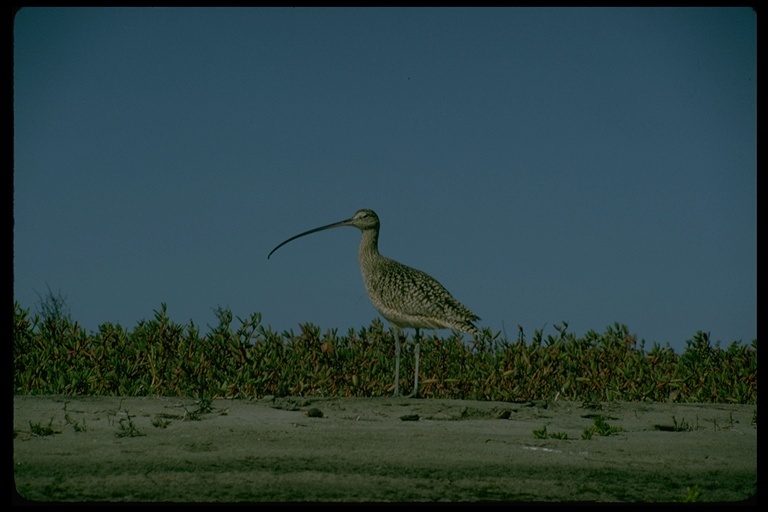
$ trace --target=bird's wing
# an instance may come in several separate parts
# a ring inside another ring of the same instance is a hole
[[[462,322],[472,322],[480,318],[458,301],[436,280],[424,272],[401,264],[392,260],[384,262],[386,268],[381,271],[381,287],[378,292],[384,305],[410,315],[433,317]]]

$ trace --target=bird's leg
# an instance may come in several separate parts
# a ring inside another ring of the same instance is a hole
[[[420,351],[420,336],[419,329],[415,327],[414,344],[414,351],[415,365],[414,382],[413,391],[410,397],[417,398],[419,397],[418,388],[419,363]]]
[[[395,369],[394,392],[394,396],[396,397],[400,395],[399,390],[399,380],[400,358],[401,347],[400,342],[400,330],[394,327],[393,332],[395,340]]]

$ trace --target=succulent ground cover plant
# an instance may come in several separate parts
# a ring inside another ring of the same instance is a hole
[[[270,395],[365,396],[391,396],[395,343],[391,332],[378,318],[369,325],[340,335],[336,329],[323,330],[314,324],[300,324],[298,331],[275,332],[263,326],[259,312],[236,320],[229,309],[216,309],[217,324],[203,333],[192,323],[182,325],[171,320],[163,303],[150,320],[142,320],[132,329],[105,322],[94,332],[87,332],[71,319],[61,298],[50,295],[35,314],[14,302],[13,345],[14,393],[19,394],[73,394],[143,396],[176,396],[246,398]],[[696,402],[755,403],[757,396],[757,340],[748,346],[735,342],[724,349],[710,341],[708,334],[700,331],[687,341],[682,355],[655,343],[648,349],[623,325],[615,323],[600,333],[590,330],[581,337],[567,331],[567,322],[556,326],[557,335],[545,335],[538,329],[529,341],[522,333],[512,342],[485,328],[472,346],[461,334],[422,336],[421,391],[422,397],[514,401],[554,398],[592,402],[619,400],[638,400]],[[413,371],[404,357],[402,372]]]

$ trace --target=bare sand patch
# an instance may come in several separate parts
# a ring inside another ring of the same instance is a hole
[[[591,404],[563,401],[520,403],[393,398],[267,398],[259,400],[213,400],[203,411],[194,399],[149,397],[15,396],[13,460],[16,491],[27,501],[161,501],[186,502],[365,501],[544,501],[672,502],[694,497],[701,501],[744,501],[755,495],[757,478],[757,432],[754,405],[617,402]],[[583,432],[593,426],[598,415],[617,432],[583,439]]]

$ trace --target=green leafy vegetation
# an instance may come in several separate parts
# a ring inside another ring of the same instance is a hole
[[[681,502],[688,503],[698,502],[702,501],[702,490],[697,483],[693,486],[686,488],[684,496],[680,500]]]
[[[200,409],[195,414],[204,413],[212,397],[245,398],[268,396],[391,396],[394,371],[394,341],[391,333],[378,318],[368,326],[339,335],[336,329],[323,331],[313,324],[299,324],[299,332],[285,331],[279,334],[262,325],[259,312],[235,321],[231,310],[220,308],[214,311],[218,322],[203,335],[195,324],[182,325],[170,320],[164,303],[151,320],[142,320],[132,330],[106,322],[90,334],[70,318],[63,299],[49,294],[34,314],[14,302],[13,355],[15,394],[43,394],[199,397]],[[457,333],[442,339],[434,335],[422,337],[420,372],[423,384],[419,391],[425,398],[453,398],[509,401],[563,399],[594,403],[611,400],[742,403],[757,403],[757,340],[747,346],[734,342],[726,350],[711,342],[707,333],[697,331],[682,354],[654,343],[648,351],[624,325],[614,324],[600,334],[592,330],[580,337],[568,332],[566,323],[556,326],[557,335],[544,336],[538,329],[528,341],[521,331],[512,343],[486,328],[471,347]],[[406,346],[401,361],[401,376],[413,373],[412,347]]]
[[[603,416],[597,416],[593,417],[593,425],[589,427],[582,432],[582,439],[587,440],[591,439],[595,434],[601,436],[608,436],[623,431],[623,428],[609,425]]]
[[[48,424],[46,425],[40,422],[35,423],[29,422],[30,427],[30,431],[33,435],[38,436],[47,436],[59,433],[61,433],[53,428],[53,419],[52,417]]]
[[[146,435],[139,431],[133,421],[133,417],[125,411],[125,417],[120,419],[118,422],[118,431],[116,435],[119,437],[138,437]]]
[[[546,424],[541,429],[535,430],[533,432],[535,439],[552,439],[567,440],[568,438],[567,434],[563,432],[554,432],[552,433],[548,432]]]

